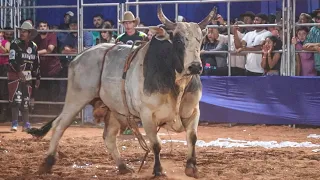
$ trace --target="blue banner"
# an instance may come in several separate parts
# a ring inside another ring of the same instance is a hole
[[[260,77],[202,77],[203,93],[200,106],[201,110],[201,115],[200,119],[204,121],[230,123],[242,123],[265,124],[295,124],[316,125],[320,125],[320,77],[296,77],[274,76],[262,76]]]

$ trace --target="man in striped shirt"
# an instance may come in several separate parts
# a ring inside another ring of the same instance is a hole
[[[317,76],[320,76],[320,49],[319,51],[320,43],[320,26],[315,26],[313,27],[312,27],[309,33],[305,42],[304,43],[303,50],[312,51],[318,51],[318,53],[314,53],[315,67],[315,68],[317,72]],[[315,17],[315,23],[320,23],[320,9],[318,9],[313,12],[313,16]]]

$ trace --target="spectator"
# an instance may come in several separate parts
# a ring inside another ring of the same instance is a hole
[[[75,14],[71,11],[69,11],[65,13],[64,16],[64,22],[60,24],[59,29],[65,30],[69,29],[69,26],[70,20],[74,15]]]
[[[266,31],[264,27],[256,27],[254,31],[251,31],[245,34],[245,35],[241,40],[237,33],[234,33],[235,43],[236,49],[237,47],[237,52],[246,51],[260,51],[266,37],[267,37],[272,35],[270,31]],[[248,53],[245,67],[246,69],[246,75],[249,76],[260,76],[264,73],[264,69],[261,66],[262,59],[262,55],[257,53]],[[268,18],[265,14],[257,14],[254,20],[254,24],[264,24],[267,22]],[[235,31],[239,28],[235,27],[234,29]]]
[[[78,43],[78,33],[76,32],[72,32],[68,34],[65,40],[65,42],[63,42],[63,48],[62,53],[77,53]],[[91,47],[93,44],[92,34],[90,33],[84,32],[84,36],[83,39],[84,43],[84,47]],[[78,27],[77,21],[78,20],[74,17],[70,19],[69,28],[71,30],[77,30],[77,25]]]
[[[215,19],[212,20],[212,24],[220,26],[222,26],[218,28],[219,34],[227,35],[228,34],[228,30],[226,26],[227,24],[224,20],[222,16],[219,14],[218,14]]]
[[[110,19],[105,19],[104,23],[109,23],[110,24],[112,28],[116,28],[115,25],[114,21]],[[112,35],[116,40],[117,36],[118,36],[117,31],[113,31]]]
[[[207,75],[217,75],[221,76],[226,74],[228,72],[223,72],[222,69],[227,66],[226,61],[228,56],[224,53],[221,54],[205,54],[201,55],[201,57],[202,61],[205,66],[210,66],[209,73],[207,69],[206,71],[208,72],[203,72]],[[227,46],[222,43],[220,43],[217,39],[219,35],[213,32],[216,30],[212,28],[208,28],[208,33],[205,37],[202,45],[201,50],[202,53],[208,51],[224,51],[228,50]]]
[[[34,41],[38,46],[38,54],[40,55],[49,54],[53,53],[53,54],[57,53],[57,38],[55,33],[47,32],[39,32]],[[41,69],[41,76],[51,77],[55,76],[59,73],[61,69],[61,65],[59,60],[57,57],[51,56],[41,56],[40,60],[41,64],[40,71]],[[40,21],[39,24],[38,29],[41,30],[49,30],[48,22],[46,21]]]
[[[56,29],[65,30],[69,30],[69,27],[70,19],[74,17],[74,13],[71,11],[69,11],[64,14],[64,22],[60,24],[58,28]],[[66,38],[69,33],[67,32],[58,32],[57,34],[56,32],[57,40],[57,46],[58,52],[62,52],[61,51],[64,45],[63,43],[66,41]]]
[[[78,53],[78,33],[76,32],[69,32],[65,40],[62,45],[62,54],[74,54]],[[61,58],[62,70],[60,74],[60,77],[67,77],[68,73],[68,68],[70,61],[75,57],[73,56],[68,56],[65,58]],[[67,83],[66,81],[60,81],[60,91],[59,100],[63,102],[66,93]],[[84,43],[84,47],[89,47],[93,45],[92,36],[92,34],[85,32],[84,33],[84,40],[83,38]],[[72,30],[77,30],[77,19],[74,17],[72,17],[69,22],[69,29]]]
[[[104,22],[103,17],[103,15],[101,14],[97,14],[93,16],[93,24],[96,29],[98,29],[102,28],[103,22]],[[93,44],[98,44],[97,40],[99,41],[101,37],[100,34],[102,34],[98,31],[94,31],[92,32],[93,40]]]
[[[240,17],[241,21],[242,21],[246,24],[253,24],[255,18],[255,14],[251,11],[246,11],[245,13],[240,15]],[[245,33],[255,30],[253,29],[255,28],[247,27],[246,27],[245,30],[244,34]]]
[[[313,26],[310,31],[304,43],[303,50],[314,51],[318,51],[320,42],[320,26]],[[320,53],[318,52],[319,53],[314,53],[315,67],[315,68],[317,72],[317,76],[320,76]],[[320,23],[320,9],[318,9],[313,12],[313,14],[316,23]]]
[[[273,34],[271,35],[278,37],[276,38],[280,38],[280,29],[282,28],[275,26],[271,27],[268,27],[268,31],[269,31]],[[271,24],[276,24],[281,22],[277,22],[277,18],[276,15],[271,14],[271,15],[268,16],[268,23]]]
[[[53,56],[42,56],[40,55],[49,54],[53,54],[57,53],[57,38],[55,33],[47,32],[39,32],[34,41],[37,44],[38,48],[38,53],[40,56],[40,64],[41,64],[40,68],[41,76],[44,77],[58,77],[59,74],[61,69],[62,69],[60,61],[57,57]],[[41,88],[39,90],[40,100],[51,100],[51,101],[58,96],[58,86],[57,81],[44,81],[42,84]],[[49,27],[48,22],[44,21],[40,21],[39,24],[38,29],[41,30],[49,30]]]
[[[3,33],[0,29],[0,54],[5,54],[9,52],[10,48],[10,42],[4,38],[4,31]],[[0,56],[0,77],[6,77],[7,75],[8,61],[8,57],[6,56]],[[3,100],[7,100],[8,98],[8,91],[7,80],[3,79],[0,79],[0,99]],[[4,122],[6,120],[7,108],[7,104],[0,104],[0,113],[1,111],[0,121]]]
[[[34,21],[32,19],[28,18],[29,19],[21,20],[20,21],[20,25],[24,24],[22,23],[25,22],[29,22],[34,28]]]
[[[101,31],[100,33],[100,37],[102,38],[98,39],[97,44],[104,43],[115,43],[115,39],[112,36],[112,31]],[[107,23],[104,23],[102,29],[111,29],[111,25]]]
[[[313,23],[312,18],[309,14],[303,13],[301,13],[299,17],[298,23]]]
[[[315,64],[314,59],[314,53],[302,52],[298,53],[296,53],[296,62],[297,70],[296,75],[299,76],[316,76]],[[299,27],[296,31],[296,36],[292,38],[292,44],[296,46],[295,47],[297,51],[301,51],[303,48],[304,41],[305,41],[309,32],[309,29],[306,27]]]
[[[123,20],[118,23],[122,23],[125,28],[125,33],[122,34],[117,37],[116,42],[121,42],[126,44],[133,45],[135,41],[139,40],[142,41],[147,39],[147,35],[144,33],[140,31],[138,31],[134,28],[140,23],[140,19],[135,17],[130,11],[128,11],[124,13]]]
[[[282,44],[280,40],[275,36],[271,36],[267,37],[263,46],[263,55],[261,63],[261,66],[264,70],[264,74],[269,76],[272,75],[280,75],[281,58],[281,54],[278,52],[274,52],[272,51],[277,51],[281,49],[282,48]]]
[[[231,62],[231,75],[234,76],[244,76],[245,74],[245,55],[237,54],[231,54],[230,58]],[[230,50],[232,51],[236,51],[236,50],[234,42],[234,37],[233,33],[237,33],[240,39],[242,39],[244,35],[244,33],[243,35],[244,29],[242,28],[240,28],[235,32],[231,26],[231,31],[230,40],[231,44],[230,45]],[[218,41],[224,44],[228,44],[228,35],[218,34]],[[241,21],[237,21],[236,23],[235,21],[235,25],[243,24],[245,23]],[[227,70],[226,72],[228,72]]]
[[[154,34],[149,30],[147,34],[148,38],[148,40],[149,42],[152,38]]]
[[[13,31],[8,31],[4,32],[4,39],[10,42],[13,40],[14,34],[13,29],[10,27],[5,27],[4,30],[11,30]]]

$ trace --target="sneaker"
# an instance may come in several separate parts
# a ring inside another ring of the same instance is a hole
[[[133,133],[131,129],[126,129],[123,133],[123,135],[132,135]]]
[[[13,122],[12,120],[12,124],[11,131],[17,131],[18,127],[18,120],[14,120]]]
[[[26,132],[27,130],[31,129],[31,124],[28,122],[26,122],[22,130],[22,132]]]

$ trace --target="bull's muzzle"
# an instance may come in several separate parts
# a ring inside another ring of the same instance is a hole
[[[190,73],[191,74],[193,75],[197,74],[201,74],[203,67],[202,69],[202,64],[200,63],[192,63],[188,68],[188,69]]]

